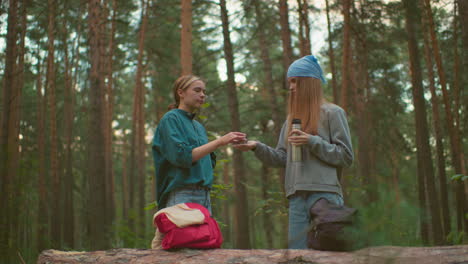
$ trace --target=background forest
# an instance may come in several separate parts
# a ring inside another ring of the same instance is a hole
[[[355,154],[353,166],[344,170],[343,182],[346,204],[360,210],[362,241],[366,246],[389,245],[409,246],[458,244],[467,242],[467,202],[468,184],[466,167],[468,108],[468,0],[242,0],[129,0],[0,0],[0,72],[1,76],[0,113],[0,263],[33,262],[41,250],[51,248],[66,250],[92,250],[123,247],[148,248],[153,235],[152,216],[156,212],[154,172],[151,154],[151,140],[158,122],[172,101],[172,82],[183,73],[193,73],[207,80],[208,101],[198,116],[212,138],[233,130],[247,132],[249,139],[257,139],[274,146],[285,115],[287,92],[284,72],[293,60],[310,53],[317,56],[327,74],[328,82],[324,87],[326,99],[345,108],[349,119]],[[287,201],[284,196],[282,170],[264,167],[251,152],[241,153],[228,147],[219,150],[212,201],[215,218],[220,222],[225,241],[223,248],[285,248],[287,243]]]

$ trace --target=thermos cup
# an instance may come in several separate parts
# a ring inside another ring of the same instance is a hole
[[[291,150],[292,150],[291,157],[292,161],[294,162],[298,162],[302,161],[302,147],[300,146],[296,146],[292,145]],[[293,119],[292,122],[292,129],[296,129],[301,130],[301,120],[299,119]]]

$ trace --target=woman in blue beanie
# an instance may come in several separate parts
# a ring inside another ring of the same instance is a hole
[[[318,199],[323,198],[338,205],[343,205],[343,196],[339,178],[342,168],[350,166],[353,160],[353,152],[348,124],[344,110],[338,106],[324,100],[321,84],[326,82],[321,68],[314,56],[309,55],[295,61],[290,66],[287,73],[290,92],[287,117],[281,131],[277,146],[273,148],[257,141],[251,141],[233,147],[245,151],[250,150],[254,151],[256,157],[266,164],[273,167],[285,167],[285,190],[289,203],[289,224],[288,241],[290,249],[307,249],[307,234],[311,220],[309,209]],[[292,161],[292,146],[301,148],[302,159],[298,161]],[[301,119],[302,129],[292,129],[292,119]]]

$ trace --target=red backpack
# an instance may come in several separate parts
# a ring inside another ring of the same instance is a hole
[[[164,237],[162,241],[162,249],[190,248],[205,249],[216,248],[220,248],[223,240],[218,224],[211,216],[208,210],[202,205],[194,203],[184,203],[190,208],[200,210],[204,216],[204,223],[191,225],[184,227],[179,227],[170,220],[165,213],[161,213],[156,216],[153,222],[160,232],[164,234]]]

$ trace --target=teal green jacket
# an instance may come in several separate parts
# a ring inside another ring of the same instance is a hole
[[[213,181],[213,171],[216,161],[214,154],[205,156],[196,162],[192,162],[192,149],[208,143],[208,140],[205,128],[198,122],[194,119],[194,114],[178,109],[173,109],[165,114],[159,123],[155,132],[153,140],[152,148],[154,163],[156,174],[156,182],[157,202],[159,208],[164,208],[166,203],[167,195],[174,189],[190,184],[198,184],[210,188]]]

